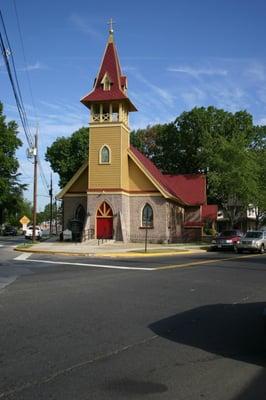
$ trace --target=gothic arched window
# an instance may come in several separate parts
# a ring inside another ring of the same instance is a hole
[[[142,227],[153,227],[153,210],[151,206],[150,206],[147,202],[143,208],[142,213]]]
[[[84,223],[86,215],[86,213],[84,207],[80,204],[77,208],[75,214],[75,219],[76,219],[82,222],[83,223]]]
[[[101,148],[100,153],[100,163],[103,164],[110,164],[111,157],[110,156],[110,150],[108,146],[106,145],[105,145]]]

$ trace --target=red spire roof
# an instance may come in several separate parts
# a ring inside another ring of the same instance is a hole
[[[113,41],[113,35],[114,34],[110,33],[107,44],[99,71],[97,76],[95,80],[94,86],[92,91],[81,99],[82,103],[89,108],[90,108],[91,103],[103,101],[118,100],[123,100],[127,103],[129,107],[129,111],[137,111],[135,107],[131,102],[126,93],[126,86],[127,82],[126,78],[122,73],[115,45]],[[110,83],[110,90],[104,90],[103,84],[103,80],[106,76]]]

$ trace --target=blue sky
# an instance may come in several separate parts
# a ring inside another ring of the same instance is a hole
[[[130,124],[132,129],[145,127],[149,124],[169,122],[185,110],[189,110],[195,106],[213,105],[233,112],[245,109],[253,115],[255,124],[266,124],[266,2],[262,0],[157,0],[113,1],[49,0],[43,1],[15,0],[22,32],[26,57],[25,65],[20,41],[13,0],[0,2],[16,65],[21,89],[29,120],[34,130],[38,118],[40,130],[40,157],[43,158],[46,148],[59,136],[67,136],[79,128],[88,124],[88,111],[80,102],[80,98],[90,91],[99,66],[108,35],[107,21],[112,17],[114,21],[115,39],[123,71],[128,76],[129,96],[139,111],[131,115]],[[0,59],[0,99],[4,104],[4,111],[8,119],[20,120],[2,59]],[[24,182],[30,185],[25,197],[32,198],[32,165],[26,158],[26,144],[18,153]],[[41,180],[39,186],[39,210],[49,201]],[[31,99],[27,77],[30,76],[34,105]],[[49,164],[42,162],[49,181]],[[26,142],[22,132],[21,139]],[[54,176],[55,183],[58,178]]]

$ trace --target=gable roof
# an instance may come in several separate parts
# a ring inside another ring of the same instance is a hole
[[[113,36],[114,35],[110,34],[104,54],[102,62],[92,90],[89,94],[85,95],[81,100],[82,103],[89,108],[92,102],[105,101],[117,100],[124,101],[128,104],[129,111],[137,111],[136,107],[135,107],[126,94],[126,77],[122,73],[118,56],[117,51],[115,45],[113,41]],[[111,86],[110,90],[103,90],[102,80],[106,74],[110,80]]]
[[[217,219],[218,209],[218,205],[207,205],[207,204],[202,206],[202,220],[208,219],[212,221],[216,221]]]
[[[145,156],[138,150],[133,146],[131,144],[129,154],[132,153],[143,167],[149,178],[149,174],[158,184],[165,197],[169,197],[179,201],[182,204],[190,206],[194,206],[201,205],[206,203],[206,179],[204,175],[200,174],[178,175],[163,175],[160,170],[156,167],[154,163]]]
[[[86,160],[83,164],[62,189],[55,197],[57,198],[55,199],[62,199],[64,195],[68,192],[71,187],[77,180],[80,176],[85,170],[88,166],[88,161]]]
[[[206,201],[206,179],[204,175],[200,174],[186,174],[182,175],[164,175],[164,178],[169,186],[175,193],[177,197],[181,197],[187,204],[192,205],[203,205]]]

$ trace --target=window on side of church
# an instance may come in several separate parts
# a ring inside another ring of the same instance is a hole
[[[103,164],[109,164],[110,162],[110,150],[107,146],[103,146],[101,150],[100,151],[100,163]]]
[[[153,227],[153,210],[151,206],[147,203],[144,207],[142,211],[142,227]]]

